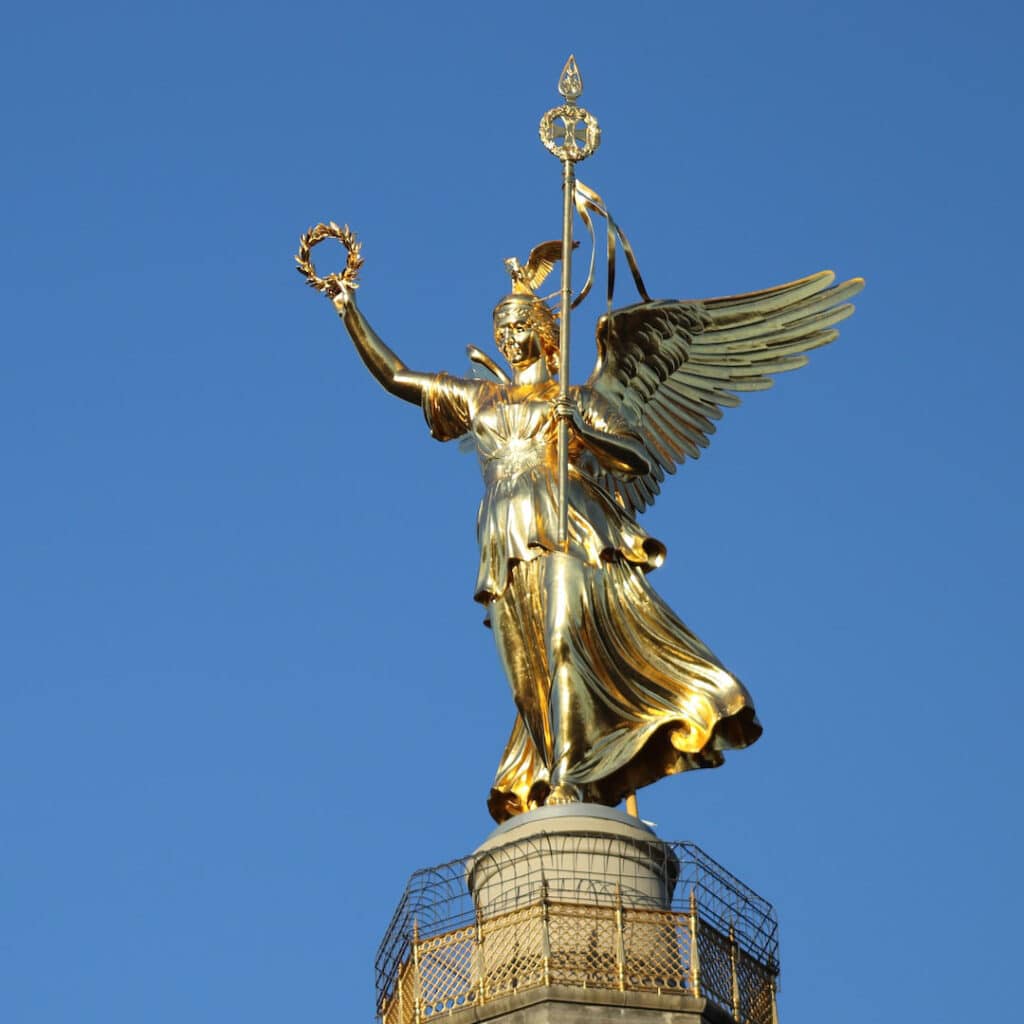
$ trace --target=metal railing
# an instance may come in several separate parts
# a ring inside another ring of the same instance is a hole
[[[377,1008],[382,1024],[416,1024],[514,993],[551,985],[636,992],[674,992],[707,998],[743,1024],[777,1024],[776,994],[778,986],[777,925],[770,905],[692,844],[651,842],[650,858],[663,857],[674,882],[668,906],[654,906],[631,889],[621,864],[609,866],[609,876],[580,878],[571,898],[566,898],[567,879],[523,886],[515,903],[482,914],[465,888],[469,858],[416,873],[411,880],[379,951],[377,961]],[[521,840],[514,852],[523,861]]]

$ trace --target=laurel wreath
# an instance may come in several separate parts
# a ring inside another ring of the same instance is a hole
[[[333,221],[326,224],[320,223],[301,236],[298,253],[295,257],[298,272],[305,276],[310,286],[333,298],[344,288],[353,289],[358,288],[357,275],[364,262],[360,254],[361,244],[347,225],[340,227]],[[348,253],[345,269],[339,273],[331,273],[323,277],[319,277],[311,260],[311,249],[317,244],[327,238],[337,238],[344,246]]]
[[[559,159],[574,162],[580,161],[593,154],[600,144],[601,132],[597,119],[586,110],[573,104],[568,104],[547,111],[541,119],[539,126],[540,138],[545,148]],[[565,127],[565,134],[562,146],[556,142],[554,124],[555,120],[562,120]],[[575,135],[575,126],[581,123],[585,126],[585,133],[582,145]]]

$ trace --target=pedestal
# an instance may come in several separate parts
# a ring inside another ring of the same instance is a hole
[[[469,859],[466,881],[480,915],[485,918],[539,900],[543,894],[551,901],[595,905],[669,909],[679,873],[679,863],[669,844],[663,843],[651,828],[636,818],[601,805],[573,804],[539,809],[513,818],[497,828]]]

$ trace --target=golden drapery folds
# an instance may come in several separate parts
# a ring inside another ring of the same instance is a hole
[[[598,484],[600,466],[578,441],[570,448],[569,547],[563,552],[557,544],[556,420],[551,409],[558,385],[550,380],[528,386],[455,379],[442,374],[424,392],[423,408],[433,436],[445,441],[472,432],[486,485],[477,525],[481,553],[475,598],[487,606],[501,661],[511,686],[518,713],[490,795],[489,808],[498,822],[553,798],[580,799],[614,805],[628,793],[666,775],[722,763],[722,750],[752,744],[762,732],[746,690],[668,608],[647,582],[647,573],[662,562],[665,550]],[[628,425],[599,396],[575,388],[573,394],[588,424],[606,434],[629,437]]]

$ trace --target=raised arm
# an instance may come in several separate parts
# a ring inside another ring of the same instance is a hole
[[[360,357],[377,380],[388,392],[404,400],[417,405],[421,404],[424,390],[433,379],[432,375],[409,370],[397,355],[382,341],[356,306],[353,292],[348,289],[344,289],[331,299],[350,336]]]

